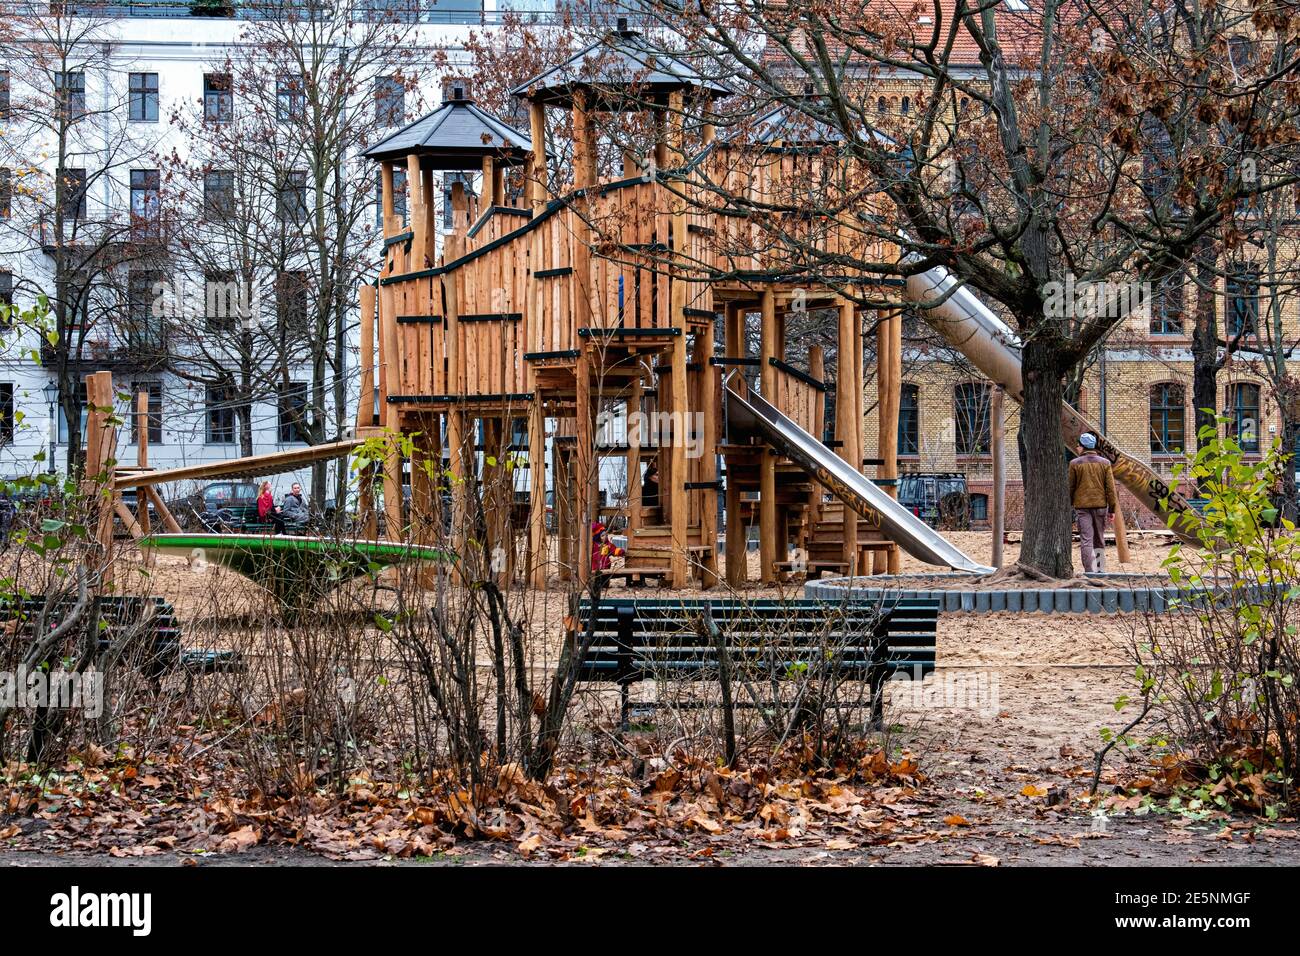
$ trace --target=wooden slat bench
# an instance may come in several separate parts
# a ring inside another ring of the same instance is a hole
[[[106,626],[99,633],[97,643],[100,653],[106,652],[125,629],[139,627],[142,637],[149,641],[149,652],[130,657],[146,678],[156,682],[169,671],[180,670],[190,675],[242,670],[243,662],[238,651],[229,651],[185,649],[182,645],[182,632],[173,607],[167,600],[159,596],[137,596],[105,595],[100,597],[99,613]],[[0,599],[0,619],[20,618],[19,626],[34,626],[39,620],[45,601],[42,595],[29,595],[23,599],[21,614],[15,615],[10,602]],[[76,600],[70,595],[53,605],[48,614],[50,622],[58,623],[71,609]]]
[[[731,668],[764,669],[764,679],[783,678],[811,667],[833,669],[837,677],[867,681],[871,688],[872,720],[881,720],[884,682],[899,672],[918,680],[935,668],[938,600],[909,599],[883,603],[759,600],[746,602],[674,599],[602,598],[596,606],[588,598],[580,602],[572,638],[580,645],[591,627],[594,641],[578,666],[578,681],[589,683],[614,683],[621,689],[620,723],[627,727],[630,685],[657,678],[717,682],[720,670],[719,637]],[[715,635],[710,641],[700,636],[706,612],[714,627],[704,626],[704,633]]]

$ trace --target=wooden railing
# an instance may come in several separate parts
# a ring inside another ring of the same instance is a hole
[[[775,370],[775,394],[770,400],[779,410],[819,441],[823,438],[825,414],[825,383],[777,359],[769,359]]]

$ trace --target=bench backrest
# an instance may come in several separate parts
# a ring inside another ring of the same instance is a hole
[[[939,601],[907,598],[879,603],[763,600],[738,602],[675,599],[604,599],[594,606],[588,599],[580,603],[575,637],[580,643],[593,623],[593,644],[578,668],[581,680],[627,683],[670,674],[704,680],[720,666],[716,635],[702,624],[706,610],[720,635],[731,665],[779,674],[784,670],[805,675],[810,669],[864,677],[905,670],[923,674],[934,668]]]

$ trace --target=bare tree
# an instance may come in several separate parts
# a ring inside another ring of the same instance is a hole
[[[130,267],[155,267],[164,260],[168,223],[163,213],[161,183],[148,158],[155,142],[128,123],[127,90],[117,79],[124,65],[108,30],[109,18],[92,3],[72,10],[62,4],[19,9],[8,21],[7,66],[10,71],[10,119],[0,137],[0,167],[4,167],[7,214],[0,221],[0,253],[24,265],[23,291],[48,297],[50,329],[42,337],[40,354],[58,382],[58,404],[68,424],[66,467],[74,472],[81,456],[79,421],[84,401],[78,385],[84,365],[124,358],[147,364],[158,361],[161,343],[139,302],[132,302],[127,274]],[[36,278],[48,269],[49,279]]]
[[[1231,215],[1239,202],[1292,186],[1296,176],[1243,177],[1245,157],[1285,170],[1297,119],[1295,105],[1268,94],[1296,63],[1296,43],[1273,23],[1286,12],[1267,4],[1230,16],[1199,16],[1139,0],[1096,6],[1052,0],[1019,13],[1000,3],[934,4],[922,19],[895,2],[833,2],[812,7],[752,3],[655,7],[641,44],[685,58],[703,75],[728,81],[738,92],[702,115],[690,110],[682,122],[702,140],[706,122],[722,138],[754,131],[756,119],[778,109],[807,127],[803,138],[837,163],[774,194],[755,195],[752,170],[693,164],[691,176],[707,180],[703,191],[678,187],[687,199],[746,225],[744,254],[779,255],[785,277],[835,286],[867,308],[900,308],[899,300],[844,276],[899,279],[943,265],[1008,318],[1021,340],[1025,392],[1020,424],[1025,467],[1025,531],[1021,562],[1050,575],[1070,575],[1070,518],[1060,426],[1068,378],[1128,315],[1129,290],[1177,274],[1200,244],[1217,236],[1230,245]],[[1237,31],[1250,32],[1256,53],[1247,69],[1233,60]],[[892,97],[905,82],[909,108],[891,111]],[[615,142],[622,132],[613,121],[602,133]],[[1193,118],[1206,126],[1205,135],[1190,135]],[[687,177],[669,173],[662,181],[683,184]],[[1092,297],[1062,294],[1088,289]]]
[[[197,275],[235,282],[246,315],[208,332],[216,337],[203,344],[196,335],[175,363],[179,374],[232,390],[247,423],[251,401],[274,396],[299,436],[313,445],[341,435],[352,423],[347,410],[349,367],[347,349],[357,283],[368,278],[378,260],[373,174],[362,152],[419,108],[420,53],[414,32],[416,5],[412,2],[330,7],[267,0],[245,27],[229,55],[212,65],[211,79],[225,86],[173,118],[195,144],[191,153],[171,156],[168,163],[189,209],[199,214],[198,238],[184,247],[183,256]],[[327,496],[324,463],[314,467],[312,495],[319,502]],[[333,492],[342,498],[348,475],[340,468]],[[308,369],[309,382],[294,382],[294,369]]]

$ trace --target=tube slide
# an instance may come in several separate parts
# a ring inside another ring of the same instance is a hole
[[[1007,396],[1019,403],[1023,401],[1022,366],[1016,334],[991,312],[970,289],[964,286],[944,267],[936,267],[906,279],[906,298],[917,306],[927,321],[952,347],[966,356],[991,381],[1003,387]],[[1125,453],[1103,436],[1099,430],[1068,404],[1062,414],[1061,430],[1064,441],[1073,449],[1081,432],[1091,431],[1098,435],[1098,452],[1111,460],[1115,477],[1149,510],[1168,525],[1171,514],[1191,511],[1186,498],[1175,491],[1150,467]],[[1172,529],[1187,541],[1195,541],[1177,522]],[[1162,507],[1161,499],[1168,499],[1168,508]]]
[[[781,453],[797,464],[862,517],[874,523],[910,555],[930,564],[976,573],[990,573],[994,570],[971,559],[836,454],[757,394],[744,399],[728,386],[724,386],[729,428],[760,436]]]

